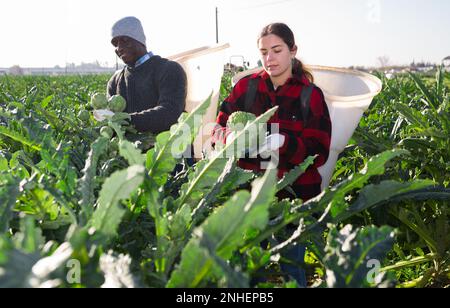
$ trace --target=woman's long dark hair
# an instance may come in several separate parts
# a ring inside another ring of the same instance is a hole
[[[258,43],[261,38],[271,34],[275,35],[281,38],[287,45],[292,52],[295,46],[295,40],[294,35],[292,31],[286,24],[282,23],[273,23],[264,27],[258,37]],[[310,82],[314,82],[314,78],[310,70],[304,66],[302,62],[295,57],[293,65],[293,74],[300,75],[304,74]]]

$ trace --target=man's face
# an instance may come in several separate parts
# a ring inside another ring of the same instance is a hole
[[[135,40],[129,37],[125,36],[120,36],[113,38],[112,43],[115,48],[115,51],[118,57],[120,57],[123,62],[129,66],[133,66],[137,60],[141,57],[144,52],[145,54],[145,48],[142,44]]]

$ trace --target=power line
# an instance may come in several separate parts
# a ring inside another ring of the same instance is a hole
[[[216,44],[220,43],[219,42],[219,28],[218,11],[218,7],[215,8],[215,12],[216,28]]]

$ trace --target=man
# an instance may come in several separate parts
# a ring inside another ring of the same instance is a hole
[[[185,107],[187,84],[186,75],[183,69],[178,63],[162,58],[147,51],[145,35],[140,21],[134,17],[126,17],[116,22],[112,28],[112,44],[115,48],[116,55],[127,65],[121,70],[116,72],[108,83],[107,89],[108,97],[118,94],[125,98],[127,105],[125,112],[130,114],[132,123],[138,131],[156,133],[168,130],[178,119]]]

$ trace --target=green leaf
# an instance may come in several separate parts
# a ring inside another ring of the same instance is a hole
[[[140,288],[141,284],[140,280],[132,274],[131,265],[132,261],[129,255],[118,254],[113,252],[114,251],[110,251],[106,254],[103,254],[100,258],[99,265],[105,277],[105,281],[101,287],[104,288]]]
[[[20,231],[14,235],[14,241],[16,248],[30,254],[33,253],[38,252],[44,244],[44,238],[42,235],[42,230],[38,227],[35,226],[35,221],[34,217],[30,216],[26,216],[21,218],[20,225]]]
[[[170,173],[175,168],[176,164],[176,159],[170,154],[165,156],[163,162],[162,160],[161,164],[160,172],[149,177],[152,179],[152,184],[154,184],[158,187],[162,186],[166,183]],[[164,150],[164,146],[168,143],[171,135],[169,131],[166,131],[161,133],[156,136],[156,140],[155,147],[148,152],[147,157],[146,166],[150,171],[153,166],[155,161],[157,158],[159,153]],[[161,170],[166,170],[166,172],[162,172]]]
[[[39,259],[40,257],[38,253],[31,254],[27,254],[19,250],[15,249],[7,253],[8,257],[8,260],[4,267],[0,267],[0,288],[16,288],[31,287],[28,283],[30,274],[34,265]]]
[[[200,238],[195,238],[191,239],[184,249],[181,257],[181,261],[178,267],[173,271],[170,279],[167,284],[167,288],[178,288],[183,287],[192,288],[205,287],[208,280],[212,277],[221,277],[222,273],[219,267],[215,264],[213,259],[210,255],[210,251],[202,247],[200,243]]]
[[[416,74],[410,73],[409,72],[409,76],[413,79],[415,83],[417,88],[421,91],[430,107],[437,111],[439,104],[439,103],[436,98],[435,95],[428,90],[428,88],[423,82]]]
[[[253,182],[251,195],[248,191],[239,191],[222,207],[215,212],[198,228],[194,232],[193,237],[183,251],[178,268],[174,271],[168,284],[169,287],[197,287],[205,284],[207,280],[216,277],[214,273],[224,273],[223,262],[231,258],[233,252],[246,243],[245,235],[251,230],[262,230],[266,227],[269,217],[269,207],[275,195],[277,169],[273,168],[267,170],[263,177]],[[232,278],[234,274],[228,273]]]
[[[439,146],[436,143],[436,142],[424,139],[416,138],[405,138],[399,142],[398,146],[401,146],[409,150],[414,151],[415,151],[423,149],[427,149],[438,150]]]
[[[51,95],[43,99],[40,105],[41,105],[41,108],[45,109],[52,100],[53,99],[53,95]]]
[[[259,246],[255,246],[245,252],[248,258],[247,265],[248,270],[251,271],[255,271],[263,266],[267,265],[270,261],[271,253],[268,251],[264,250],[260,247]]]
[[[364,169],[357,174],[353,174],[346,180],[331,189],[320,201],[321,204],[326,204],[331,203],[331,214],[334,219],[347,208],[347,204],[345,201],[346,194],[356,189],[362,188],[369,179],[373,176],[383,174],[385,170],[385,163],[396,157],[410,153],[408,151],[399,149],[392,150],[384,152],[370,159]]]
[[[0,234],[6,233],[9,228],[9,222],[12,216],[12,211],[19,193],[19,185],[18,181],[9,175],[0,174],[3,179],[0,182]]]
[[[191,113],[182,115],[177,124],[171,127],[169,136],[167,132],[157,136],[157,141],[155,147],[156,151],[149,167],[149,175],[158,186],[161,186],[165,184],[167,180],[167,174],[171,172],[174,168],[176,163],[176,158],[180,158],[190,144],[192,144],[201,126],[201,118],[206,112],[211,102],[211,96],[206,100],[195,108]]]
[[[267,170],[263,177],[255,180],[252,184],[252,189],[250,199],[241,209],[238,204],[242,204],[238,195],[239,191],[226,205],[211,216],[207,220],[202,226],[207,234],[210,235],[213,240],[217,240],[217,249],[218,255],[226,259],[230,258],[232,252],[242,246],[245,242],[244,236],[250,230],[257,230],[262,231],[268,223],[269,207],[275,197],[276,189],[275,185],[277,178],[277,169],[273,168]],[[244,194],[243,199],[247,197]]]
[[[413,133],[412,135],[416,136],[433,137],[437,139],[442,139],[443,141],[447,141],[448,139],[448,135],[442,130],[432,127],[430,127],[430,128],[418,130],[418,131]]]
[[[235,191],[240,185],[246,184],[255,177],[255,173],[250,170],[245,170],[238,167],[231,167],[226,174],[223,173],[220,178],[218,184],[223,184],[219,188],[219,196],[228,194]]]
[[[216,179],[215,183],[204,196],[198,204],[193,212],[193,218],[194,222],[201,217],[201,213],[210,206],[213,206],[215,202],[220,202],[221,199],[227,200],[229,199],[228,195],[234,193],[240,185],[248,183],[255,175],[252,171],[248,170],[244,170],[238,167],[237,166],[237,162],[234,158],[230,158],[223,169],[222,174]]]
[[[181,288],[179,287],[196,288],[207,286],[210,280],[221,287],[236,288],[248,288],[249,282],[248,276],[244,274],[238,269],[232,269],[228,262],[218,256],[215,250],[215,243],[209,238],[207,234],[202,233],[198,233],[187,245],[183,251],[182,260],[178,268],[173,271],[167,287],[172,288]]]
[[[146,159],[139,149],[138,149],[130,142],[126,140],[120,140],[119,145],[119,149],[120,155],[124,157],[128,162],[131,165],[144,165]]]
[[[1,234],[0,237],[0,266],[8,261],[8,257],[7,255],[13,248],[13,244],[10,238],[5,234]],[[1,273],[0,275],[1,277]]]
[[[2,153],[0,153],[0,172],[4,171],[8,171],[9,169],[9,164],[8,159],[2,156]]]
[[[64,267],[67,261],[71,256],[73,251],[69,243],[63,243],[53,252],[51,256],[40,258],[40,254],[37,252],[26,254],[19,250],[15,249],[8,252],[8,260],[3,270],[0,266],[0,288],[43,288],[56,287],[61,283],[60,280],[55,280],[55,277],[61,276],[58,270]]]
[[[401,183],[396,181],[388,180],[377,184],[371,184],[366,186],[359,192],[357,200],[343,212],[334,219],[332,223],[337,223],[345,220],[354,215],[372,207],[375,206],[388,203],[394,203],[400,195],[406,199],[406,194],[408,194],[423,190],[424,188],[429,187],[435,184],[432,180],[416,180],[412,182]]]
[[[416,213],[405,208],[400,208],[398,214],[390,212],[395,216],[403,223],[416,233],[423,240],[429,245],[431,251],[435,254],[438,250],[438,244],[432,235],[432,230],[429,229],[422,220],[422,218]]]
[[[371,131],[369,129],[365,128],[358,127],[354,133],[352,137],[357,141],[358,146],[369,152],[371,154],[376,154],[393,148],[393,145],[391,141],[381,137],[379,137]]]
[[[116,235],[117,228],[120,223],[125,211],[119,204],[121,200],[129,198],[131,194],[143,183],[145,168],[139,165],[134,165],[124,170],[118,171],[111,175],[104,183],[101,190],[98,202],[98,206],[92,217],[90,224],[93,227],[101,234],[111,238]]]
[[[89,220],[92,215],[93,211],[93,207],[95,203],[94,190],[96,189],[95,180],[97,170],[97,166],[99,158],[107,149],[108,143],[109,142],[108,138],[100,137],[91,145],[91,149],[86,160],[84,169],[82,171],[84,175],[80,180],[78,184],[78,191],[81,198],[79,204],[82,210],[81,215],[84,218],[80,220],[82,224],[83,224]]]
[[[65,268],[66,263],[72,255],[73,249],[69,243],[65,242],[60,245],[51,255],[43,258],[36,262],[32,269],[30,277],[28,282],[31,287],[37,288],[41,288],[50,284],[48,283],[57,284],[62,283],[52,280],[52,276],[57,275],[57,270]]]
[[[331,288],[356,287],[368,287],[372,285],[379,286],[383,281],[384,273],[379,273],[371,268],[376,264],[380,265],[387,253],[391,248],[394,242],[394,234],[391,228],[386,226],[379,228],[371,226],[360,229],[353,230],[352,225],[348,225],[339,231],[335,228],[330,229],[327,241],[327,246],[325,247],[326,255],[323,260],[326,270],[326,278],[327,286]]]
[[[219,257],[215,252],[216,245],[208,236],[205,232],[200,236],[200,240],[199,244],[208,251],[209,255],[213,260],[216,267],[224,274],[220,277],[221,281],[218,282],[219,287],[234,288],[249,288],[249,280],[248,275],[244,274],[240,268],[233,269],[229,263],[224,259]]]
[[[62,131],[64,126],[64,121],[59,118],[55,113],[55,112],[49,109],[44,109],[39,106],[35,105],[36,108],[38,112],[42,114],[45,118],[45,122],[49,123],[54,129],[58,131]]]
[[[194,167],[188,176],[188,181],[181,186],[180,192],[180,196],[177,200],[178,208],[184,204],[188,204],[193,207],[208,193],[217,182],[223,171],[227,163],[227,159],[220,159],[216,160],[214,164],[210,165],[210,160],[205,159],[198,162]],[[195,189],[191,189],[192,185],[195,185]]]
[[[436,96],[438,99],[443,97],[444,90],[445,88],[444,84],[445,78],[445,73],[444,68],[441,64],[437,70],[436,75]]]
[[[2,126],[0,126],[0,135],[3,135],[23,144],[23,145],[27,146],[36,151],[40,151],[42,150],[41,146],[36,144],[25,136],[21,134],[11,130],[6,127]]]
[[[231,149],[235,149],[239,141],[239,139],[246,135],[248,131],[253,129],[259,125],[265,123],[274,115],[278,108],[279,107],[274,107],[247,125],[240,133],[236,135],[235,139],[231,141],[222,149],[213,155],[203,167],[202,169],[197,172],[197,176],[193,179],[189,181],[189,184],[185,190],[183,196],[179,200],[179,204],[184,204],[191,196],[195,192],[208,180],[210,172],[215,172],[215,176],[221,176],[215,171],[221,168],[223,169],[226,163],[226,158]]]
[[[192,220],[190,207],[187,205],[183,205],[180,209],[176,211],[168,226],[169,230],[169,235],[171,239],[176,240],[183,239],[188,233],[189,228]]]
[[[314,163],[314,161],[317,156],[318,155],[314,156],[310,156],[306,158],[304,162],[287,173],[277,184],[277,191],[281,191],[282,190],[288,186],[293,184],[308,168],[310,166]]]
[[[146,152],[150,149],[155,147],[154,146],[156,141],[156,136],[150,132],[142,132],[144,133],[127,134],[127,137],[126,135],[127,140],[131,142],[140,149]]]
[[[404,116],[407,121],[418,128],[424,129],[429,128],[430,124],[427,120],[428,119],[417,110],[410,107],[402,103],[398,102],[393,105],[394,109],[395,109]]]

